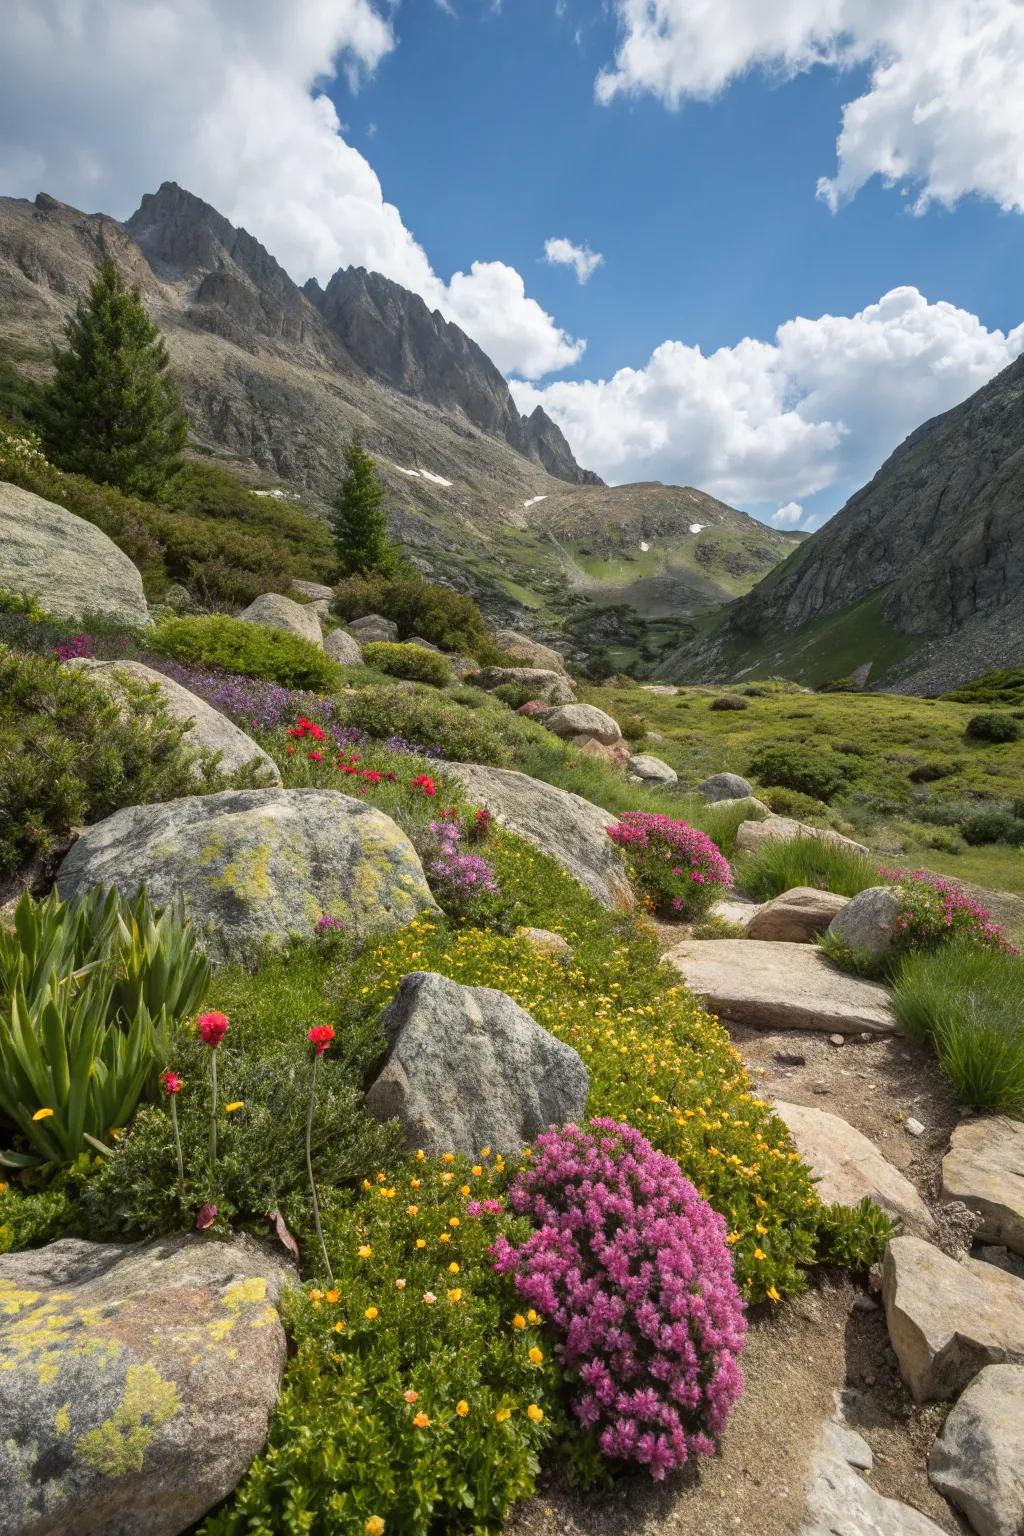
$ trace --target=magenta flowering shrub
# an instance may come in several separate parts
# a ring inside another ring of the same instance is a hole
[[[467,852],[462,849],[463,828],[456,811],[441,811],[439,818],[429,823],[429,844],[422,850],[425,872],[432,892],[446,914],[453,917],[471,918],[480,915],[487,898],[500,896],[500,887],[490,862],[480,854]]]
[[[54,653],[62,662],[81,658],[92,658],[94,654],[94,647],[92,637],[87,634],[74,634],[58,642],[54,648]]]
[[[903,903],[893,922],[893,941],[897,949],[935,947],[956,938],[1001,949],[1012,954],[1020,953],[1005,937],[1001,925],[993,921],[988,910],[953,880],[942,877],[923,869],[912,871],[899,868],[879,871],[882,878],[897,885]]]
[[[609,838],[625,851],[631,878],[659,913],[690,919],[699,917],[710,908],[721,889],[731,884],[731,872],[728,862],[707,834],[669,816],[642,811],[623,812],[617,824],[607,828]]]
[[[697,1192],[673,1158],[655,1150],[639,1131],[610,1119],[596,1119],[586,1129],[570,1126],[537,1137],[534,1164],[516,1176],[507,1198],[511,1209],[534,1220],[538,1228],[518,1250],[502,1235],[490,1250],[497,1272],[513,1275],[517,1290],[560,1333],[562,1362],[574,1387],[573,1411],[581,1425],[594,1431],[600,1451],[610,1459],[640,1463],[657,1481],[695,1456],[710,1455],[744,1383],[739,1361],[746,1332],[744,1309],[733,1272],[725,1222]]]

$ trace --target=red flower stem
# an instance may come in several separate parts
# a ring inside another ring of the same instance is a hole
[[[183,1205],[185,1200],[184,1171],[182,1149],[176,1107],[176,1097],[173,1093],[170,1097],[170,1106],[177,1165],[179,1197]]]
[[[213,1182],[217,1151],[217,1104],[218,1092],[217,1087],[216,1046],[211,1051],[211,1114],[209,1140],[209,1173],[211,1184],[211,1196],[213,1192]]]
[[[319,1052],[314,1053],[310,1094],[306,1126],[305,1147],[307,1168],[310,1186],[315,1227],[323,1255],[328,1280],[333,1285],[333,1275],[322,1231],[319,1206],[312,1164],[311,1149],[311,1138],[317,1075],[319,1060]]]

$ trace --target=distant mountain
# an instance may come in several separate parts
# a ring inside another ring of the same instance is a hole
[[[300,289],[260,242],[185,189],[166,181],[125,223],[76,210],[42,193],[34,202],[0,198],[0,346],[21,369],[38,378],[49,366],[50,346],[102,260],[109,255],[139,289],[148,310],[163,330],[189,418],[192,450],[227,464],[247,483],[284,485],[315,511],[323,511],[338,482],[343,445],[359,429],[387,486],[391,525],[419,568],[475,595],[494,619],[555,637],[567,627],[581,645],[609,644],[617,661],[651,660],[686,633],[689,614],[742,592],[790,550],[791,539],[689,488],[653,486],[608,488],[577,464],[567,440],[542,409],[522,417],[502,376],[475,342],[416,296],[385,277],[356,268],[338,271],[323,290],[313,281]]]
[[[966,401],[915,430],[845,507],[745,596],[725,610],[716,627],[662,661],[662,677],[720,678],[778,673],[815,683],[850,674],[871,685],[926,694],[950,689],[989,668],[1024,664],[1024,360],[1022,356]]]

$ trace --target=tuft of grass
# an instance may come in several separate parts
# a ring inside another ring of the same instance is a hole
[[[913,951],[902,959],[893,988],[893,1006],[899,1022],[908,1033],[930,1040],[943,1071],[963,1102],[981,1110],[1024,1116],[1024,962],[1017,956],[989,946],[954,943],[934,951]]]
[[[785,843],[779,840],[768,841],[760,850],[742,857],[737,866],[736,883],[743,892],[759,902],[769,900],[792,888],[802,886],[825,890],[851,897],[863,890],[879,883],[878,869],[873,859],[841,845],[808,836]]]

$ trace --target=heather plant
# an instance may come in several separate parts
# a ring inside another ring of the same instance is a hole
[[[509,1208],[529,1218],[536,1229],[518,1249],[502,1234],[492,1251],[497,1272],[514,1276],[517,1292],[558,1332],[561,1359],[572,1379],[572,1409],[580,1425],[595,1435],[600,1452],[611,1460],[641,1464],[656,1481],[698,1457],[713,1454],[730,1409],[744,1386],[739,1363],[747,1327],[733,1272],[725,1222],[697,1192],[670,1157],[655,1150],[639,1132],[606,1118],[581,1129],[573,1126],[539,1135],[529,1167],[518,1174],[509,1191]]]
[[[487,858],[462,846],[466,835],[457,811],[452,809],[441,813],[429,823],[427,837],[419,840],[419,849],[432,893],[447,916],[457,920],[482,920],[493,903],[487,901],[502,894],[492,866]],[[470,825],[480,826],[474,819]]]
[[[1001,925],[993,921],[988,909],[955,881],[922,869],[910,872],[898,868],[879,871],[883,879],[894,883],[900,899],[900,908],[893,921],[893,946],[898,951],[913,949],[934,949],[955,940],[1006,950],[1014,955],[1018,952],[1006,939]]]
[[[161,621],[146,638],[149,649],[175,660],[210,670],[219,670],[272,681],[288,687],[324,692],[340,684],[343,674],[338,665],[313,643],[297,635],[219,614],[209,616],[168,618]]]
[[[728,862],[707,834],[669,816],[643,811],[627,811],[622,814],[618,823],[606,829],[611,840],[625,851],[630,877],[659,913],[685,919],[699,918],[710,908],[720,891],[732,882]]]

